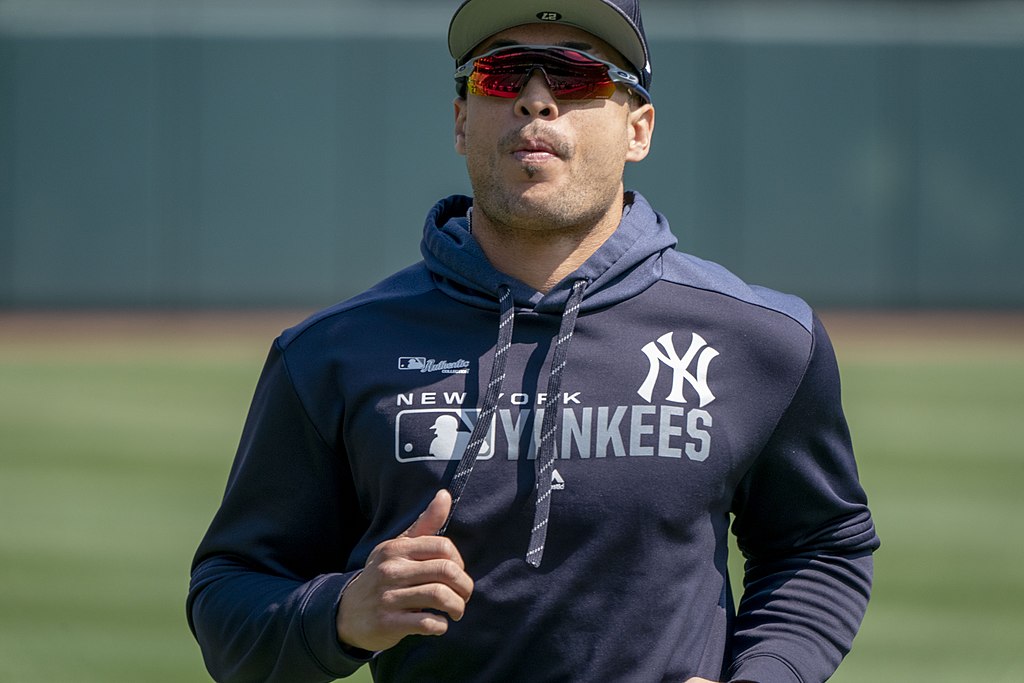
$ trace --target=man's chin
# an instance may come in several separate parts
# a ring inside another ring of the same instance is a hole
[[[556,187],[546,183],[538,183],[526,188],[512,199],[509,203],[510,212],[515,214],[524,222],[558,223],[565,212],[565,194]]]

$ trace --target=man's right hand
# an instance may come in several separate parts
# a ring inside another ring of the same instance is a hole
[[[338,638],[346,645],[368,651],[379,651],[392,647],[408,634],[441,636],[448,630],[448,619],[460,620],[473,590],[473,582],[466,572],[460,553],[450,539],[436,535],[447,517],[452,503],[450,494],[442,488],[415,522],[398,537],[381,543],[369,554],[365,569],[345,588],[336,619]]]

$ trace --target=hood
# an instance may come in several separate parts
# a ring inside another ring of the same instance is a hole
[[[561,312],[566,306],[573,282],[585,279],[588,285],[580,309],[586,311],[605,307],[635,296],[656,282],[662,275],[661,255],[677,245],[666,218],[654,210],[640,193],[626,192],[622,221],[613,235],[583,264],[546,294],[494,269],[481,248],[468,230],[467,210],[472,206],[472,198],[455,194],[438,202],[427,216],[421,247],[421,253],[439,288],[453,298],[476,307],[498,310],[499,288],[506,287],[511,291],[515,307],[545,312]]]

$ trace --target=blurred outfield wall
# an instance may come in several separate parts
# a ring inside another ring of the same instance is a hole
[[[324,306],[351,294],[417,259],[422,219],[437,197],[469,190],[462,161],[452,150],[451,64],[443,41],[454,2],[427,0],[302,0],[285,4],[268,0],[0,0],[0,307],[111,306]],[[819,306],[1024,307],[1024,2],[672,2],[645,0],[645,18],[652,45],[657,126],[653,155],[628,171],[627,185],[639,189],[669,218],[684,250],[722,263],[747,279],[797,293]]]

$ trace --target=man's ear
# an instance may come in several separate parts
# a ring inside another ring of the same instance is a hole
[[[626,161],[637,162],[642,160],[649,154],[655,123],[655,111],[653,105],[646,103],[630,111],[628,116],[629,138]]]
[[[453,103],[454,110],[455,126],[454,130],[455,134],[455,151],[459,154],[464,156],[466,154],[465,133],[466,111],[467,100],[463,98],[456,98]]]

